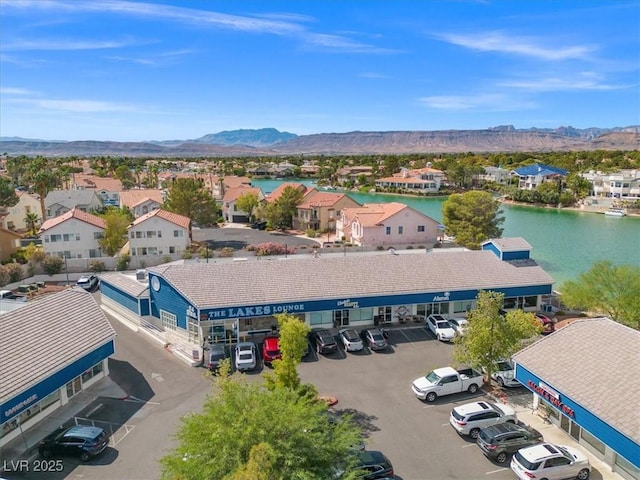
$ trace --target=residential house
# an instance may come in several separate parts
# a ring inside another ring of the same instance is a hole
[[[17,190],[15,192],[19,200],[16,205],[4,208],[2,220],[0,220],[0,227],[21,232],[27,231],[29,227],[25,219],[28,213],[36,213],[38,217],[38,227],[42,220],[42,214],[40,201],[38,196],[29,193],[25,191]]]
[[[62,258],[95,258],[103,256],[99,241],[103,236],[106,224],[102,218],[74,207],[69,211],[58,216],[46,220],[40,229],[39,234],[42,239],[43,250],[45,254],[58,256]]]
[[[444,172],[429,167],[411,170],[403,168],[401,172],[391,177],[387,177],[376,180],[375,184],[377,188],[388,189],[394,189],[398,191],[417,193],[437,193],[444,179]]]
[[[122,182],[118,179],[82,173],[73,174],[71,186],[72,189],[92,191],[95,192],[105,206],[119,206],[119,193],[123,191]]]
[[[510,177],[510,172],[507,170],[500,167],[490,166],[486,166],[483,173],[475,175],[475,179],[478,185],[482,185],[486,183],[491,182],[501,184],[508,184]]]
[[[45,198],[45,203],[46,215],[48,219],[61,215],[75,209],[85,212],[89,212],[97,210],[103,207],[102,201],[95,191],[83,189],[79,190],[54,190],[49,192]]]
[[[320,170],[320,167],[316,165],[304,163],[300,168],[302,174],[308,177],[313,177],[317,175]]]
[[[359,179],[362,175],[368,178],[372,176],[374,171],[374,167],[366,165],[361,166],[344,167],[336,171],[337,181],[340,185],[344,185],[346,183],[350,183],[357,184]]]
[[[224,195],[222,202],[222,214],[225,221],[233,223],[245,223],[250,221],[248,213],[236,207],[236,200],[241,196],[248,193],[254,193],[257,195],[259,203],[263,201],[265,197],[261,189],[256,187],[240,186],[239,187],[229,188]],[[255,211],[251,213],[255,216]]]
[[[243,187],[251,187],[251,181],[248,177],[230,176],[223,176],[221,177],[213,177],[211,182],[212,188],[212,194],[215,199],[221,201],[225,195],[226,191],[232,188]]]
[[[10,230],[0,227],[0,261],[5,261],[9,260],[12,254],[16,252],[20,247],[20,243],[21,235],[14,231]]]
[[[551,166],[540,164],[535,164],[514,169],[511,173],[519,178],[518,189],[533,190],[543,183],[548,182],[556,182],[561,181],[567,176],[567,171],[563,169]]]
[[[160,209],[156,209],[136,219],[128,228],[129,246],[129,252],[132,257],[143,257],[157,255],[164,255],[181,254],[191,246],[191,220],[187,217]]]
[[[591,171],[579,174],[593,185],[589,196],[597,198],[611,198],[625,200],[636,200],[640,199],[640,170],[632,169],[624,169],[611,173],[605,173],[598,171]]]
[[[293,219],[293,229],[304,230],[311,229],[317,231],[335,231],[336,222],[341,217],[341,211],[345,208],[351,208],[358,207],[361,205],[344,193],[320,191],[312,188],[305,196],[303,201],[297,207],[297,215]]]
[[[283,162],[272,166],[271,170],[271,174],[276,177],[283,177],[292,176],[296,165],[287,162]]]
[[[408,206],[397,202],[390,203],[377,203],[365,204],[360,207],[344,208],[336,227],[336,236],[357,245],[390,247],[400,245],[407,245],[412,244],[425,247],[437,243],[439,222]]]
[[[301,192],[305,196],[311,189],[303,184],[295,182],[286,182],[279,185],[279,186],[266,196],[265,200],[270,203],[275,202],[282,194],[287,187],[291,187]]]
[[[121,207],[126,207],[131,211],[135,218],[137,218],[148,213],[153,210],[161,208],[164,202],[164,191],[159,189],[133,189],[120,192],[120,197],[119,202]]]
[[[248,173],[255,177],[267,177],[271,175],[271,167],[268,165],[256,165],[258,166],[251,167],[247,169]]]

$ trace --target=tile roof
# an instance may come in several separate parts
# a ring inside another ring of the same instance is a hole
[[[415,177],[411,177],[394,176],[390,177],[386,177],[377,179],[375,183],[386,182],[396,183],[427,184],[432,184],[434,180],[425,180]]]
[[[125,206],[131,209],[147,200],[152,200],[162,205],[164,202],[163,191],[159,189],[132,189],[130,190],[126,190],[119,193],[120,201],[120,206]]]
[[[149,219],[156,216],[179,226],[188,230],[190,226],[191,220],[190,218],[176,213],[171,212],[161,209],[156,209],[134,220],[130,227],[139,225]]]
[[[119,192],[123,190],[122,183],[119,179],[108,177],[102,177],[101,176],[80,173],[72,175],[72,183],[80,189],[90,189],[94,191],[98,191]]]
[[[213,179],[213,183],[219,183],[221,179],[226,188],[234,188],[242,186],[251,186],[251,181],[248,177],[228,176],[223,177],[218,177]]]
[[[409,175],[420,175],[426,173],[442,174],[444,172],[441,170],[429,167],[423,167],[425,168],[413,169],[408,171]]]
[[[561,175],[567,175],[567,171],[563,169],[547,165],[539,164],[532,164],[534,165],[524,166],[513,170],[517,175],[522,176],[536,176],[540,175],[544,176]]]
[[[391,202],[389,203],[369,203],[365,204],[360,207],[348,207],[343,209],[344,216],[354,222],[357,217],[359,225],[366,227],[378,225],[387,219],[403,210],[411,207],[398,202]],[[414,209],[413,210],[417,213],[430,219],[431,218]]]
[[[0,316],[0,337],[2,344],[0,351],[0,363],[2,370],[0,377],[0,403],[5,401],[50,376],[72,361],[103,345],[115,337],[116,333],[91,293],[75,287],[28,302],[26,306]]]
[[[517,251],[527,250],[528,251],[532,250],[532,246],[522,237],[508,237],[506,238],[502,238],[490,239],[482,243],[482,245],[492,243],[498,247],[500,251],[504,252]]]
[[[73,209],[63,214],[45,221],[40,228],[40,232],[46,231],[72,218],[76,219],[103,229],[106,228],[106,223],[101,217],[82,211],[74,207]]]
[[[640,332],[607,318],[579,319],[529,346],[514,355],[514,360],[549,385],[573,400],[616,429],[640,444],[640,415],[638,415],[638,393],[640,389]]]
[[[302,203],[296,206],[299,208],[306,209],[316,207],[329,207],[334,205],[343,198],[347,196],[347,195],[343,193],[329,192],[318,191],[314,189],[314,193],[307,195]]]
[[[502,261],[489,251],[427,253],[421,252],[398,255],[380,254],[365,256],[357,254],[337,257],[305,258],[291,258],[285,261],[275,260],[264,260],[228,263],[185,265],[168,265],[148,268],[148,272],[156,272],[162,275],[198,308],[212,308],[243,305],[256,305],[275,302],[321,299],[344,298],[350,296],[369,296],[474,289],[490,289],[531,285],[552,285],[553,279],[539,266],[518,267]]]
[[[266,198],[268,202],[273,202],[277,200],[282,194],[286,187],[290,187],[294,188],[300,191],[304,194],[308,190],[306,186],[301,183],[290,182],[286,182],[281,184],[269,194]]]
[[[222,200],[224,202],[232,202],[238,199],[242,195],[248,193],[257,193],[259,200],[262,196],[262,192],[260,188],[255,187],[243,186],[237,187],[231,187],[226,191]]]

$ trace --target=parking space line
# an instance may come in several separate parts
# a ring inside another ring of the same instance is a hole
[[[508,470],[507,468],[501,468],[499,469],[498,469],[486,472],[485,474],[488,475],[492,474],[497,473]]]
[[[442,427],[447,426],[448,426],[451,424],[447,422],[447,423],[441,425]]]
[[[101,403],[99,404],[89,412],[86,415],[86,417],[89,417],[95,413],[102,408],[103,408],[104,405]]]
[[[472,444],[468,444],[461,447],[462,448],[476,447],[475,446],[477,445],[474,443]]]
[[[414,342],[401,330],[399,330],[402,335],[406,338],[409,343],[414,344]]]

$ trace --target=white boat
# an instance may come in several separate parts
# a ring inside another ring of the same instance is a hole
[[[621,208],[611,208],[604,212],[604,215],[610,216],[621,217],[625,216],[626,214],[625,210]]]

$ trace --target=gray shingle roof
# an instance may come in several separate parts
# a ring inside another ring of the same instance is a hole
[[[449,291],[552,284],[553,280],[539,265],[517,266],[499,260],[494,253],[487,251],[463,251],[465,252],[422,253],[396,255],[384,254],[367,256],[354,254],[345,257],[293,258],[286,260],[252,260],[222,264],[172,265],[149,268],[150,272],[158,272],[198,308],[213,308],[244,305],[255,305],[285,301],[343,298],[350,296],[367,296]]]
[[[519,251],[525,250],[530,251],[532,247],[524,238],[518,237],[511,237],[507,238],[500,238],[492,239],[485,241],[482,245],[489,243],[495,244],[502,252]]]
[[[514,360],[548,384],[592,412],[602,420],[635,441],[640,443],[640,415],[638,415],[638,393],[640,389],[640,332],[607,318],[577,320],[533,344],[514,355]]]
[[[77,206],[84,206],[89,204],[96,200],[100,203],[102,203],[100,199],[94,191],[78,189],[79,190],[55,190],[48,192],[48,193],[45,199],[45,207],[48,208],[53,205],[58,204],[62,205],[69,209],[71,209]]]
[[[71,288],[58,293],[49,295],[30,302],[23,308],[0,316],[0,364],[1,368],[0,381],[0,401],[3,402],[48,377],[70,362],[75,360],[104,344],[116,334],[100,307],[91,294],[79,288]]]
[[[148,283],[138,282],[134,276],[125,274],[118,272],[113,272],[111,273],[105,273],[100,275],[100,279],[135,297],[139,297],[141,296],[148,297]]]

